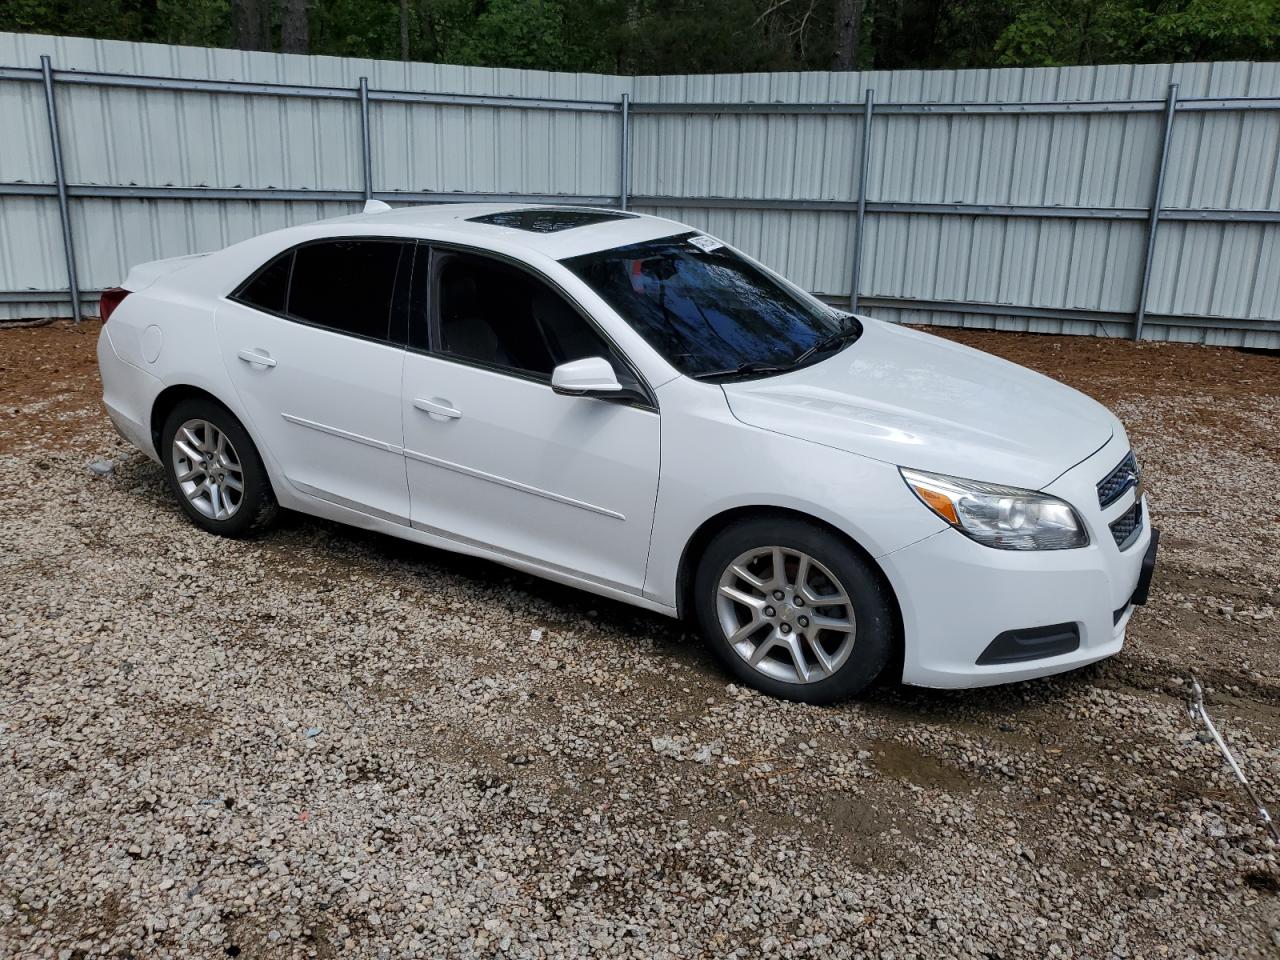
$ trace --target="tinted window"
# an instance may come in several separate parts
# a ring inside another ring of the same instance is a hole
[[[293,251],[291,250],[275,258],[242,286],[235,296],[237,300],[251,306],[274,313],[283,313],[285,309]]]
[[[439,344],[442,352],[488,365],[545,377],[560,363],[592,356],[602,356],[613,360],[613,352],[596,330],[555,291],[523,271],[483,257],[459,254],[445,254],[439,271],[437,291]],[[621,379],[626,374],[618,362],[613,363]]]
[[[296,248],[286,312],[297,319],[343,332],[373,339],[387,339],[402,244],[395,241],[373,240],[340,240],[309,244]]]
[[[792,290],[727,247],[697,234],[646,242],[568,259],[563,262],[589,285],[675,367],[690,376],[732,370],[744,364],[788,366],[819,341],[841,329],[850,319],[811,297]]]

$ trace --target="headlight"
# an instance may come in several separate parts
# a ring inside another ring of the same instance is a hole
[[[1083,547],[1089,542],[1083,523],[1072,507],[1064,501],[1036,491],[979,482],[903,468],[899,468],[904,480],[926,506],[937,515],[973,540],[990,547],[1009,550],[1053,550]]]

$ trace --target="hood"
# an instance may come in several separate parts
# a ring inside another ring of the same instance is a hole
[[[1117,420],[1105,407],[1083,394],[1035,372],[983,352],[902,327],[863,317],[864,334],[854,343],[825,361],[789,373],[758,380],[722,384],[734,417],[750,425],[898,465],[988,482],[1039,489],[1102,447],[1112,437]]]

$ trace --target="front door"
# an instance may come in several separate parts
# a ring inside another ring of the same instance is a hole
[[[215,320],[221,353],[253,432],[296,491],[384,519],[408,523],[409,501],[402,453],[401,382],[404,359],[403,337],[392,315],[404,312],[404,297],[396,299],[396,289],[407,291],[414,247],[398,241],[351,239],[304,244],[277,257],[218,309]]]
[[[428,291],[415,298],[410,327],[430,320],[431,340],[406,355],[403,396],[404,438],[413,524],[421,529],[492,549],[627,592],[641,593],[658,482],[660,423],[657,410],[622,358],[584,315],[541,279],[503,262],[474,254],[434,251]],[[550,387],[550,373],[557,364],[589,356],[605,356],[635,395],[628,403],[559,395]]]

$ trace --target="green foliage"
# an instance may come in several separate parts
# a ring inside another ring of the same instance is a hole
[[[0,30],[62,34],[67,35],[212,46],[226,45],[229,41],[229,0],[74,0],[8,0],[0,5]]]
[[[492,0],[465,30],[456,30],[452,61],[472,65],[493,65],[509,67],[554,69],[573,68],[566,51],[564,6],[551,0]]]
[[[1144,27],[1142,56],[1147,60],[1201,60],[1274,59],[1280,52],[1280,0],[1191,0],[1185,4],[1162,6]]]
[[[861,16],[838,15],[840,0],[405,0],[309,0],[310,51],[322,54],[400,59],[402,10],[410,60],[575,71],[655,74],[830,69],[837,42],[845,42],[861,66],[881,69],[1207,60],[1268,60],[1280,57],[1280,0],[866,0],[855,5]],[[282,0],[0,0],[0,29],[211,46],[241,45],[279,50]],[[853,39],[838,40],[838,23],[858,23]]]
[[[1047,65],[1204,60],[1264,60],[1276,57],[1280,32],[1280,0],[1031,0],[1021,6],[996,43],[1000,63],[1011,65]]]
[[[399,11],[397,0],[313,0],[311,7],[311,52],[338,56],[398,59]]]

